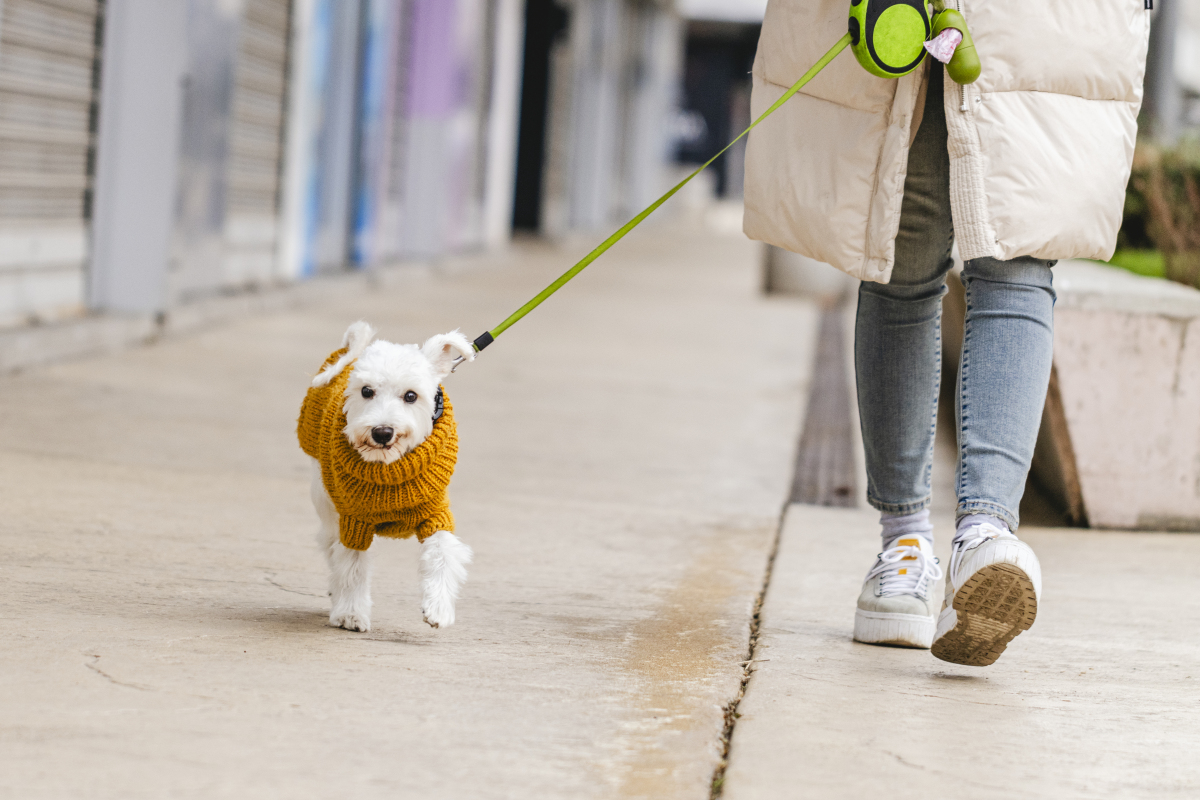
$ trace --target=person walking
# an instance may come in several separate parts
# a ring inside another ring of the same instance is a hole
[[[882,551],[869,571],[857,604],[853,637],[860,642],[928,648],[943,661],[981,666],[993,663],[1013,638],[1033,624],[1041,597],[1041,568],[1032,549],[1017,537],[1019,505],[1031,461],[1052,366],[1054,289],[1052,267],[1062,258],[1109,259],[1115,247],[1132,160],[1150,27],[1148,0],[1026,2],[959,0],[983,67],[978,81],[959,87],[931,57],[916,72],[895,81],[873,77],[850,58],[838,59],[750,136],[746,154],[744,227],[746,235],[830,264],[860,279],[854,349],[857,390],[868,481],[867,501],[881,512]],[[941,370],[941,306],[955,242],[962,260],[966,313],[956,399],[958,453],[956,526],[950,562],[944,571],[933,556],[933,530],[929,516],[934,435]],[[846,0],[769,0],[753,71],[753,114],[761,113],[846,30]],[[934,590],[944,576],[946,590],[939,615]]]

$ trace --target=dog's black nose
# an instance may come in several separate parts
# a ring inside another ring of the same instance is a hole
[[[372,429],[371,434],[374,441],[380,445],[385,445],[389,443],[393,437],[394,432],[393,428],[384,426],[379,426]]]

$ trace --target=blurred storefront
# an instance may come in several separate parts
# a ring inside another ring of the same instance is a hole
[[[183,304],[304,279],[314,275],[504,245],[515,226],[549,234],[602,227],[652,200],[670,179],[685,27],[670,0],[5,0],[0,9],[0,328],[52,323],[96,312],[162,315]]]
[[[759,23],[704,19],[688,21],[687,29],[684,92],[680,118],[677,156],[682,163],[696,165],[704,163],[717,154],[738,134],[750,125],[751,70],[761,27]],[[742,139],[716,160],[711,168],[718,197],[742,198],[746,139]]]
[[[681,0],[679,8],[687,21],[683,95],[677,124],[677,158],[682,163],[692,165],[704,163],[722,150],[728,142],[750,124],[751,71],[767,0]],[[739,200],[743,193],[745,145],[743,138],[715,161],[711,169],[716,195]]]
[[[518,228],[555,236],[571,229],[595,230],[637,212],[668,187],[674,140],[671,124],[678,106],[684,28],[672,2],[648,0],[529,0],[526,12],[525,63],[514,220]]]
[[[186,71],[183,88],[175,220],[169,260],[168,304],[173,304],[224,289],[262,284],[274,278],[279,228],[277,211],[288,60],[289,8],[288,0],[245,0],[240,4],[211,0],[189,0],[186,7]]]
[[[96,0],[80,0],[71,3],[30,0],[4,0],[0,17],[0,326],[20,325],[32,319],[53,320],[80,314],[85,309],[88,223],[94,122],[95,35],[99,4]]]
[[[1153,4],[1152,30],[1148,57],[1141,134],[1147,134],[1160,145],[1173,146],[1184,140],[1196,140],[1200,135],[1200,0],[1158,0]]]
[[[506,238],[506,227],[497,234],[490,220],[510,214],[511,179],[516,120],[516,94],[519,69],[520,3],[491,0],[371,0],[365,8],[359,150],[354,161],[356,193],[351,206],[352,262],[362,266],[399,258],[424,257],[477,247]]]

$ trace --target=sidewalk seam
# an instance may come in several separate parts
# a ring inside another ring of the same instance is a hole
[[[738,708],[755,670],[758,641],[761,633],[762,611],[781,543],[784,524],[789,507],[796,502],[821,506],[844,507],[855,505],[855,473],[853,465],[853,433],[850,426],[852,395],[846,364],[843,319],[849,297],[828,304],[822,309],[817,329],[818,341],[814,355],[812,377],[804,408],[791,489],[780,510],[776,532],[768,557],[762,584],[753,608],[747,654],[738,693],[724,707],[724,727],[720,739],[720,756],[711,781],[710,800],[722,797],[733,735],[739,718]]]
[[[746,660],[742,662],[743,672],[737,694],[723,706],[724,726],[719,740],[720,754],[710,786],[710,800],[718,800],[723,794],[725,774],[728,766],[732,737],[739,717],[738,710],[755,669],[757,646],[761,630],[761,616],[766,594],[769,588],[774,566],[781,542],[784,520],[789,503],[785,502],[780,514],[775,534],[767,560],[761,587],[756,597],[750,621],[750,628]]]

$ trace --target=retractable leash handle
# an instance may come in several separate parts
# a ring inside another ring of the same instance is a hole
[[[925,41],[936,38],[947,29],[956,29],[963,36],[946,67],[951,80],[962,85],[973,83],[980,75],[981,65],[963,15],[958,10],[945,8],[944,0],[936,0],[934,14],[930,15],[923,0],[851,0],[849,27],[852,38],[852,50],[860,64],[871,74],[886,78],[897,78],[916,70],[926,57]]]
[[[931,24],[925,0],[851,0],[849,19],[849,32],[852,38],[852,51],[861,66],[873,75],[884,78],[898,78],[910,73],[919,67],[927,54],[923,43],[930,38]]]
[[[915,71],[925,58],[924,42],[948,27],[962,32],[963,40],[948,66],[950,77],[960,83],[969,83],[979,76],[979,61],[962,15],[957,11],[945,9],[941,0],[935,0],[936,14],[931,18],[924,0],[851,0],[847,33],[774,103],[730,143],[601,243],[537,295],[495,327],[477,337],[473,343],[474,352],[480,353],[505,331],[552,295],[621,239],[736,143],[785,103],[818,74],[846,47],[850,46],[860,64],[871,74],[886,78],[897,78]]]

